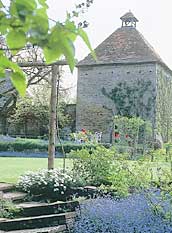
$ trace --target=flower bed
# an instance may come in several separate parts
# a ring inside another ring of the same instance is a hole
[[[35,172],[28,172],[20,177],[17,186],[18,189],[22,191],[26,192],[31,196],[39,196],[40,198],[52,200],[54,199],[59,200],[65,200],[68,198],[70,198],[71,190],[73,187],[77,186],[77,180],[74,180],[71,173],[69,171],[64,173],[63,172],[62,170],[57,170],[59,169],[50,170],[45,169]]]
[[[147,199],[144,194],[135,194],[125,199],[121,199],[120,201],[108,198],[101,198],[90,200],[86,202],[81,205],[81,210],[78,210],[78,218],[74,226],[73,233],[94,233],[98,232],[107,233],[131,233],[149,233],[147,232],[156,233],[168,233],[172,232],[172,223],[164,218],[159,214],[155,214]]]

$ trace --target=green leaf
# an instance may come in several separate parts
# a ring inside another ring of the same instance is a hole
[[[10,24],[10,31],[12,27],[15,31],[17,28],[21,28],[21,26],[23,31],[24,26],[20,19],[18,18],[13,19],[15,18],[13,18],[9,20],[11,21],[9,22]]]
[[[51,63],[59,59],[59,57],[63,54],[60,42],[60,28],[58,26],[54,26],[52,29],[51,33],[47,39],[48,39],[48,41],[45,47],[44,48],[44,55],[47,63]]]
[[[0,8],[4,8],[2,7],[4,6],[1,0],[0,1]]]
[[[3,10],[0,10],[0,19],[5,18],[6,18],[6,15]]]
[[[10,12],[11,16],[13,16],[15,21],[15,17],[19,18],[21,21],[25,23],[27,18],[27,16],[32,16],[36,15],[33,13],[35,13],[35,9],[37,9],[37,4],[35,0],[13,0],[12,2],[11,0],[10,7]]]
[[[39,4],[41,4],[43,7],[48,8],[48,6],[46,2],[46,0],[38,0]]]
[[[45,47],[43,51],[44,51],[44,55],[46,60],[46,63],[49,64],[59,59],[59,58],[62,54],[62,52],[59,46],[58,47],[58,42],[55,47]]]
[[[51,33],[49,35],[49,39],[48,37],[49,42],[49,46],[50,44],[53,48],[53,44],[54,45],[59,41],[60,29],[59,30],[60,26],[58,25],[56,26],[55,26],[51,29]]]
[[[10,62],[7,57],[6,57],[2,55],[0,55],[0,65],[3,69],[7,69],[10,68]]]
[[[64,54],[67,61],[69,65],[71,71],[72,73],[75,66],[75,49],[72,41],[64,37],[61,41],[63,54]]]
[[[10,49],[17,49],[14,51],[12,50],[11,52],[14,54],[16,54],[16,52],[25,46],[26,42],[26,36],[24,32],[20,30],[21,31],[17,31],[13,30],[9,32],[6,38],[7,38],[7,43]]]
[[[9,9],[11,17],[12,16],[17,16],[17,10],[15,1],[10,1],[10,5]]]
[[[0,78],[4,78],[5,76],[5,69],[1,67],[0,68]]]
[[[48,17],[46,11],[46,9],[44,8],[39,8],[41,9],[37,9],[35,13],[35,15],[36,16],[32,17],[33,23],[33,30],[34,28],[37,32],[38,33],[42,33],[47,35],[49,27]]]
[[[1,55],[0,58],[0,74],[2,71],[2,75],[4,73],[6,69],[10,69],[11,71],[11,80],[13,84],[18,91],[21,96],[24,96],[26,91],[26,79],[25,75],[21,69],[18,65],[12,62],[6,57]]]
[[[14,2],[15,2],[17,10],[20,11],[17,13],[21,13],[23,12],[24,14],[24,11],[28,11],[29,12],[34,11],[37,7],[37,5],[35,0],[21,0],[23,1],[19,0],[15,0]]]
[[[7,32],[7,26],[1,22],[3,21],[1,19],[0,22],[0,33],[1,35],[5,35]]]
[[[66,34],[66,35],[70,40],[75,41],[77,36],[77,29],[74,22],[72,22],[68,20],[67,19],[64,26],[64,30]]]
[[[75,56],[75,51],[73,43],[73,36],[70,40],[71,32],[72,31],[66,30],[66,27],[59,23],[54,27],[53,28],[51,33],[49,36],[49,42],[47,46],[45,47],[44,52],[44,53],[46,60],[47,63],[50,63],[59,59],[60,55],[65,55],[65,57],[68,63],[71,70],[72,72],[73,70],[75,65],[75,61],[74,54]]]
[[[26,79],[25,75],[18,72],[15,72],[11,74],[11,80],[14,86],[22,97],[24,97],[26,93],[26,89],[27,85],[26,83]]]
[[[22,70],[17,64],[10,61],[10,65],[9,66],[13,71],[21,74],[21,75],[25,75],[24,74]]]
[[[92,55],[95,60],[97,60],[95,52],[92,48],[88,37],[86,32],[81,28],[78,29],[78,34],[83,40],[91,52]]]
[[[6,14],[3,10],[4,9],[0,10],[0,34],[2,35],[6,35],[8,31],[11,26],[10,24],[11,24],[10,20]]]

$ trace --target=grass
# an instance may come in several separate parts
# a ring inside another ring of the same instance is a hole
[[[0,157],[0,182],[3,182],[16,183],[18,179],[18,177],[28,171],[35,171],[40,169],[47,168],[47,158],[14,158]],[[149,162],[147,161],[143,162],[142,160],[141,164],[145,164],[146,166],[147,167],[152,168],[152,174],[154,179],[156,180],[157,178],[157,168],[161,168],[160,167],[164,170],[168,172],[170,172],[171,168],[169,162]],[[55,167],[58,168],[62,168],[63,164],[63,159],[59,158],[55,159]],[[72,160],[68,159],[66,161],[66,166],[67,168],[71,168],[72,164]],[[129,162],[132,167],[132,164],[136,163],[136,161],[129,161],[127,162],[128,164]]]
[[[18,179],[18,177],[28,171],[35,171],[40,169],[47,168],[47,162],[48,162],[47,158],[10,158],[0,157],[0,182],[16,183]],[[58,168],[62,168],[63,164],[63,159],[59,158],[55,159],[55,167]],[[72,164],[72,161],[68,159],[66,161],[66,167],[70,168]]]

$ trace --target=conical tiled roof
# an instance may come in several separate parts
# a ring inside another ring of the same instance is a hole
[[[144,38],[140,32],[134,27],[130,26],[125,26],[118,29],[113,33],[98,46],[95,50],[97,57],[97,61],[94,60],[90,54],[84,59],[78,63],[78,66],[91,65],[101,64],[130,63],[135,63],[154,62],[158,62],[163,63],[163,62],[159,56],[152,47]]]

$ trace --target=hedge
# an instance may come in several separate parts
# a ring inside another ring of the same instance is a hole
[[[25,140],[19,140],[8,142],[4,142],[0,141],[0,151],[14,151],[18,152],[29,151],[47,151],[48,149],[48,144],[46,143],[30,141],[31,140],[27,141],[27,139]],[[63,144],[63,146],[65,153],[69,153],[72,150],[76,150],[84,148],[91,148],[95,147],[95,145],[85,144],[79,144],[71,143],[72,142]],[[56,151],[61,152],[62,152],[62,146],[59,144],[57,144],[56,147]],[[102,144],[106,147],[110,147],[110,145],[108,144]]]

